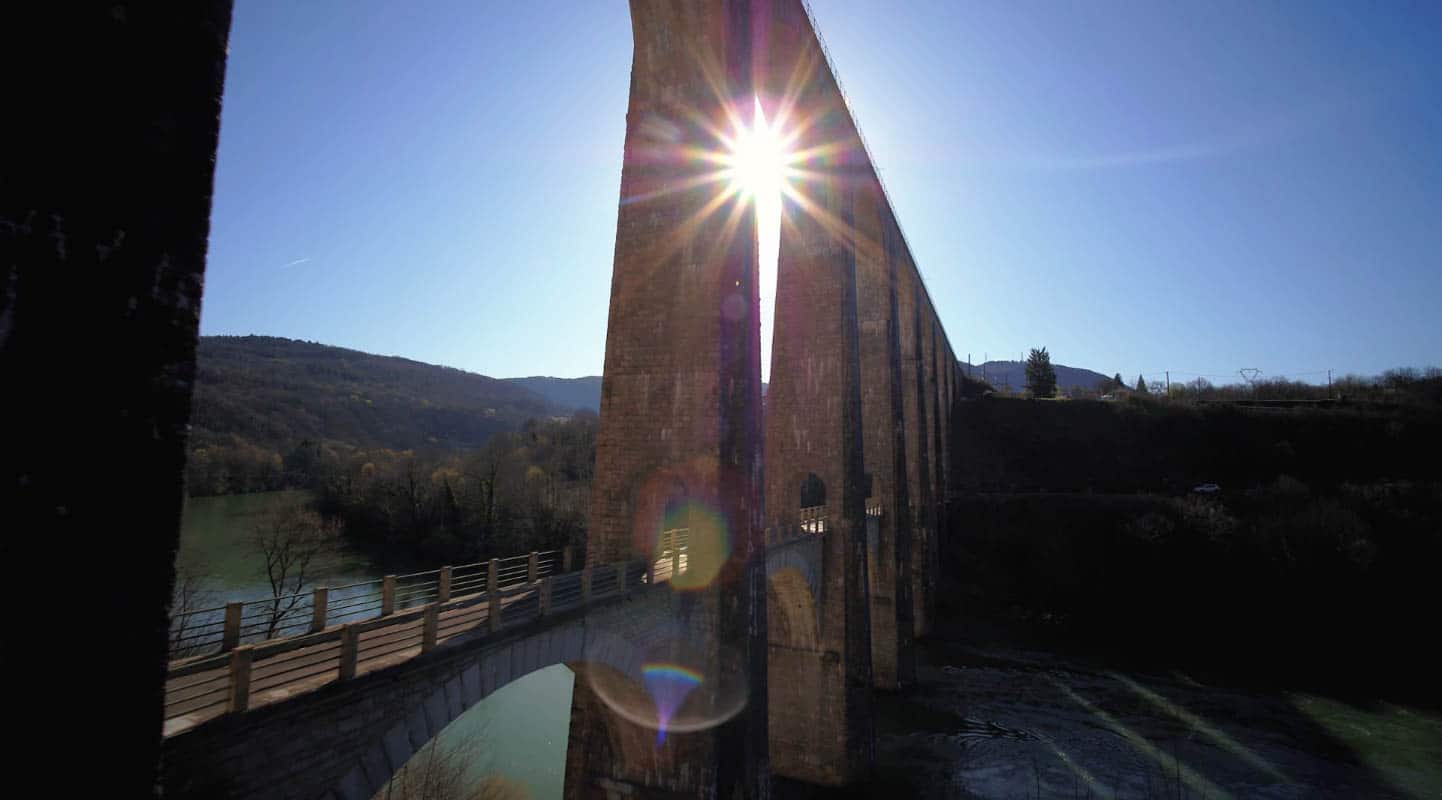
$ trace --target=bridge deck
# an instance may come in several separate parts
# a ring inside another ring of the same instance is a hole
[[[340,680],[343,624],[313,633],[246,646],[254,656],[247,684],[246,709],[279,702]],[[174,660],[170,665],[165,690],[164,736],[172,736],[232,711],[234,684],[231,653]],[[416,607],[360,623],[349,623],[358,631],[354,674],[361,675],[398,664],[422,654],[426,607]],[[491,605],[484,591],[454,597],[437,608],[436,646],[464,636],[483,635],[490,631]],[[500,590],[501,628],[525,624],[541,618],[541,584],[521,583]],[[549,577],[550,611],[564,611],[584,605],[580,571]],[[592,572],[591,596],[598,599],[616,594],[621,589],[613,564]],[[669,553],[654,563],[652,573],[656,582],[669,581],[675,568],[685,573],[689,558],[683,549],[674,562]],[[626,585],[647,582],[644,563],[627,564]]]

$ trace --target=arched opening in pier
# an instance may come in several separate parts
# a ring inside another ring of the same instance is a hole
[[[814,473],[809,473],[802,482],[800,488],[800,508],[806,508],[826,506],[826,487],[823,481]]]

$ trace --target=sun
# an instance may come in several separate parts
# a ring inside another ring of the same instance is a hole
[[[792,171],[793,158],[789,150],[789,142],[779,129],[768,122],[758,98],[755,102],[753,122],[750,130],[738,124],[733,134],[725,138],[726,152],[722,159],[725,177],[730,181],[730,192],[739,194],[760,204],[774,199],[778,202]]]
[[[741,126],[729,144],[727,175],[731,181],[731,189],[754,200],[780,192],[786,160],[782,144],[777,134],[768,123],[758,100],[755,107],[753,125],[750,131]]]
[[[721,160],[723,178],[728,184],[727,191],[752,203],[755,213],[759,280],[761,380],[769,382],[783,195],[795,195],[790,181],[799,174],[794,166],[799,160],[791,148],[796,135],[784,133],[780,114],[775,122],[768,122],[757,98],[750,130],[738,123],[732,136],[722,138],[727,148]]]

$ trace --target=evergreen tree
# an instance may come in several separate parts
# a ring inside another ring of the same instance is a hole
[[[1025,366],[1025,375],[1027,388],[1033,397],[1053,397],[1056,392],[1056,375],[1046,348],[1038,349],[1032,348]]]
[[[1124,389],[1126,386],[1119,372],[1114,375],[1112,380],[1114,389]]]
[[[1144,376],[1139,374],[1135,389],[1138,394],[1149,394],[1149,392]]]

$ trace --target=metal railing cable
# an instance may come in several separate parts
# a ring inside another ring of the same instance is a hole
[[[882,169],[878,164],[857,117],[850,99],[815,15],[810,0],[802,0],[802,4],[822,55],[832,77],[862,149],[885,198],[902,245],[909,261],[916,270],[921,289],[939,321],[941,315],[927,288],[925,273],[915,257],[899,215],[891,205],[891,194],[882,175]],[[943,326],[943,338],[948,339],[946,346],[950,347],[949,337],[945,336]]]

